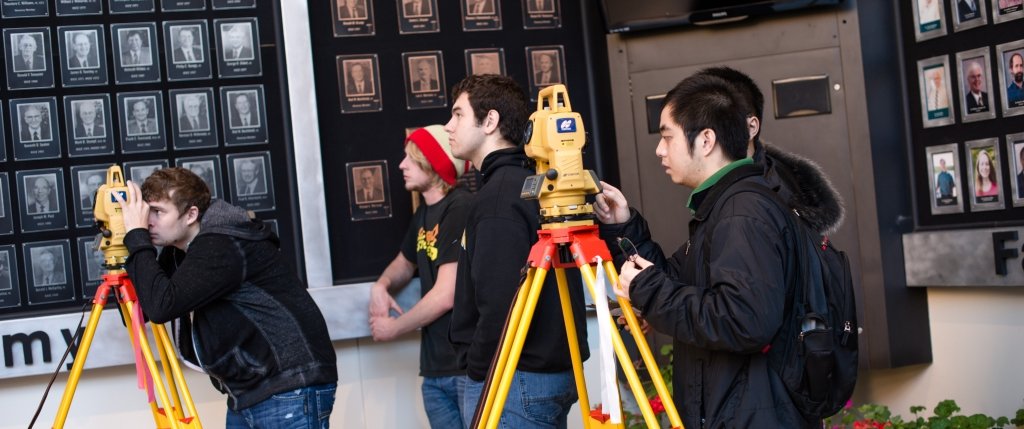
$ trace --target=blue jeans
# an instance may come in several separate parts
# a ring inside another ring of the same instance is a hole
[[[279,393],[250,407],[237,411],[227,409],[226,422],[226,429],[324,429],[329,427],[329,418],[335,401],[336,383],[329,383]]]
[[[446,376],[442,377],[423,377],[422,392],[424,406],[431,428],[436,429],[457,429],[464,426],[460,406],[460,398],[462,397],[466,376]]]
[[[527,428],[556,428],[563,429],[567,427],[567,417],[571,407],[578,399],[573,371],[553,373],[535,373],[517,370],[512,380],[499,424],[500,428],[516,429]],[[477,382],[467,377],[463,401],[463,419],[468,429],[471,424],[477,404],[481,399],[485,382]]]

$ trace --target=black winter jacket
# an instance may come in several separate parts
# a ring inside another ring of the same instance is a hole
[[[213,202],[202,218],[200,232],[189,245],[187,253],[170,246],[163,248],[158,258],[146,229],[138,228],[129,232],[124,240],[130,254],[125,268],[135,285],[145,316],[156,324],[178,319],[181,323],[178,344],[182,357],[205,370],[218,390],[228,395],[228,406],[234,410],[247,408],[277,393],[304,387],[337,382],[336,356],[322,314],[291,268],[283,261],[277,246],[277,239],[262,222],[250,221],[244,210],[219,200]]]
[[[538,238],[539,220],[539,205],[537,201],[520,199],[520,192],[527,177],[534,173],[522,148],[509,148],[495,151],[486,156],[482,164],[483,185],[475,195],[467,220],[463,246],[460,255],[449,337],[455,349],[460,368],[465,368],[470,379],[480,381],[485,380],[492,357],[496,354],[506,319],[521,281],[521,274],[531,248]],[[546,278],[517,368],[525,371],[546,373],[566,371],[573,369],[553,269]],[[582,287],[577,283],[569,288],[579,342],[583,360],[589,358]],[[579,278],[577,274],[567,273],[570,279]]]
[[[778,375],[769,368],[765,350],[782,324],[795,257],[792,247],[793,239],[782,213],[771,201],[752,193],[737,194],[722,203],[717,211],[712,210],[728,187],[739,180],[753,181],[774,189],[794,206],[810,209],[818,208],[816,225],[826,229],[837,226],[842,211],[838,197],[818,169],[804,160],[772,151],[767,157],[759,147],[762,175],[742,177],[752,168],[733,170],[713,186],[693,196],[696,211],[689,227],[690,239],[668,259],[651,239],[646,223],[635,211],[626,224],[601,226],[602,235],[607,241],[623,235],[633,240],[642,256],[656,264],[635,276],[629,292],[633,302],[654,329],[674,337],[674,401],[687,428],[803,428],[820,427],[820,422],[807,421],[793,405]],[[799,200],[815,194],[827,195],[826,201]],[[801,177],[810,183],[786,182],[793,177]],[[705,224],[716,224],[715,232],[706,231]],[[617,263],[622,263],[624,255],[617,251]]]

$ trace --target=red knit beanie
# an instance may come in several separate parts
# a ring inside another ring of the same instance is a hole
[[[443,125],[431,125],[416,130],[409,135],[406,140],[407,144],[411,142],[417,146],[440,178],[450,185],[454,186],[457,180],[467,169],[469,162],[457,159],[452,154],[447,132],[443,129]]]

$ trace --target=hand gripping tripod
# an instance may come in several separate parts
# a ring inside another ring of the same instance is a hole
[[[526,154],[537,162],[538,174],[527,179],[522,192],[523,198],[539,198],[541,207],[540,213],[545,222],[538,232],[538,240],[532,248],[528,258],[528,272],[515,298],[499,348],[499,352],[492,364],[485,389],[472,426],[481,429],[493,429],[497,427],[547,273],[554,266],[564,321],[583,420],[584,428],[623,428],[623,423],[611,424],[600,409],[591,411],[570,301],[565,268],[578,267],[592,297],[596,288],[604,288],[604,284],[596,284],[596,270],[604,269],[611,284],[617,284],[618,277],[607,246],[599,237],[598,230],[592,219],[593,207],[585,201],[585,195],[597,192],[597,182],[592,171],[582,169],[583,126],[579,115],[571,110],[565,87],[561,84],[542,89],[538,98],[538,110],[532,115],[527,134]],[[619,297],[618,302],[673,428],[679,428],[683,426],[628,299]],[[660,427],[618,330],[611,330],[613,348],[649,429]],[[560,257],[567,249],[573,261],[563,261]],[[599,258],[604,266],[596,266]]]
[[[136,363],[139,373],[140,387],[144,386],[148,389],[150,407],[158,429],[202,429],[194,403],[186,385],[174,348],[162,324],[150,324],[164,375],[167,377],[166,384],[162,378],[146,333],[144,318],[132,283],[123,268],[127,255],[123,242],[125,232],[119,205],[112,199],[112,192],[118,192],[127,200],[127,190],[124,186],[120,167],[115,165],[108,169],[106,183],[98,189],[94,213],[102,233],[98,247],[104,251],[104,267],[108,269],[95,295],[88,323],[82,337],[53,426],[58,429],[63,427],[101,316],[110,294],[114,293],[136,355]],[[183,413],[182,395],[189,415]],[[158,405],[153,390],[163,406]],[[173,405],[169,399],[168,391],[173,399]],[[181,397],[177,390],[180,385]]]

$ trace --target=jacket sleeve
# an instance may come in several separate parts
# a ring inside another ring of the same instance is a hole
[[[666,257],[660,245],[653,241],[647,222],[637,210],[631,207],[629,221],[619,224],[600,225],[600,235],[610,250],[616,266],[621,267],[626,260],[626,254],[621,249],[617,241],[619,237],[628,238],[636,248],[639,255],[666,271],[673,277],[678,277],[682,270],[685,252],[681,249],[669,258]]]
[[[147,318],[156,323],[164,323],[179,317],[228,293],[240,286],[244,278],[244,261],[241,251],[230,237],[214,234],[200,236],[193,240],[185,257],[169,275],[161,266],[156,259],[156,252],[145,229],[137,228],[126,234],[124,241],[129,250],[129,257],[126,264],[126,270],[135,287],[143,310]]]
[[[686,285],[657,266],[644,270],[634,278],[630,295],[652,327],[684,343],[702,348],[740,353],[751,353],[759,351],[771,341],[782,322],[786,294],[785,259],[786,245],[777,228],[761,220],[746,216],[732,216],[721,219],[715,228],[710,251],[710,270],[707,285]]]
[[[481,220],[475,227],[474,263],[471,269],[472,284],[475,289],[475,305],[479,314],[473,339],[467,352],[468,374],[475,380],[482,380],[486,377],[491,359],[497,352],[498,344],[503,333],[504,324],[520,284],[521,272],[531,247],[533,231],[529,231],[526,225],[509,219],[492,218]]]

